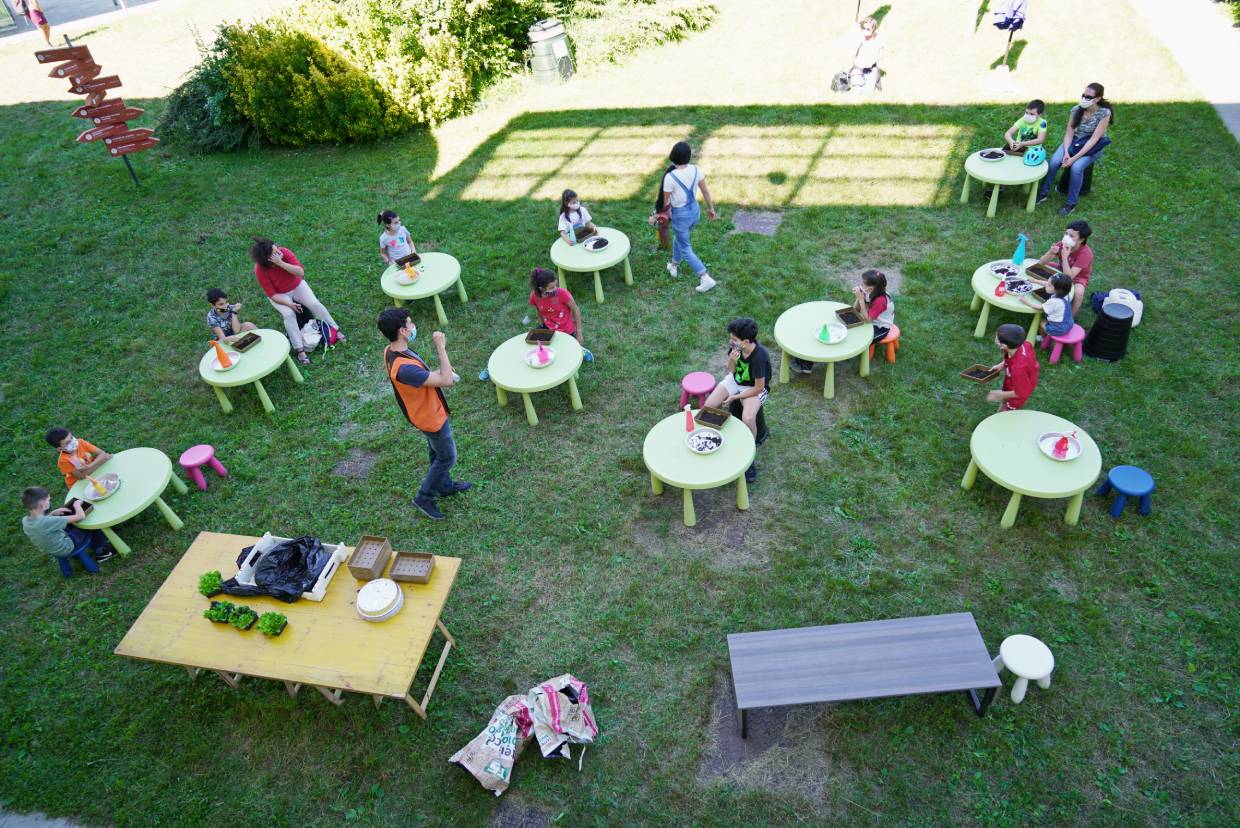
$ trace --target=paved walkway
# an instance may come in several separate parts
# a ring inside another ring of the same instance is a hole
[[[58,32],[56,28],[64,24],[107,14],[125,14],[121,0],[42,0],[42,6],[51,26],[54,46],[64,46],[63,32]],[[22,16],[12,13],[17,26],[0,31],[0,38],[30,35],[41,42],[42,38],[37,29]],[[154,2],[157,0],[124,0],[126,6],[130,8]],[[13,0],[0,0],[7,4],[11,12],[13,5]],[[7,22],[0,12],[0,23]]]
[[[0,828],[82,828],[78,824],[63,819],[47,817],[41,813],[29,814],[16,814],[0,809]]]

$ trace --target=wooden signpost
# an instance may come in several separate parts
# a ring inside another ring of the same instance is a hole
[[[102,142],[111,157],[120,157],[125,163],[135,185],[140,184],[128,155],[151,148],[159,143],[153,129],[130,127],[128,122],[142,116],[144,109],[127,106],[122,98],[108,98],[108,90],[119,88],[122,84],[117,75],[101,76],[102,67],[95,62],[87,46],[71,46],[39,51],[34,54],[40,64],[59,64],[49,73],[49,77],[69,80],[71,93],[85,96],[85,104],[74,109],[70,116],[88,120],[91,126],[76,137],[79,143]]]

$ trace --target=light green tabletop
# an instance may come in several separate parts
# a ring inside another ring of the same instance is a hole
[[[860,355],[860,377],[869,376],[869,350],[873,337],[873,325],[869,322],[848,329],[846,337],[838,343],[824,344],[817,339],[823,323],[837,319],[835,312],[850,306],[844,303],[832,301],[815,301],[797,305],[784,311],[775,323],[774,337],[782,352],[779,378],[781,383],[789,382],[790,357],[796,357],[813,362],[826,364],[826,376],[824,384],[824,398],[834,398],[834,363]]]
[[[633,285],[632,269],[629,260],[630,242],[626,234],[614,228],[596,226],[597,234],[607,239],[609,244],[603,251],[591,252],[581,243],[569,246],[561,237],[557,237],[550,250],[550,257],[558,269],[561,284],[565,283],[565,272],[593,272],[596,302],[603,303],[604,297],[600,272],[623,261],[625,284]]]
[[[971,459],[961,485],[967,490],[973,486],[979,469],[994,482],[1014,492],[1000,524],[1006,529],[1014,524],[1022,496],[1045,498],[1071,497],[1064,520],[1070,525],[1077,525],[1084,492],[1092,486],[1101,472],[1101,456],[1097,445],[1085,431],[1061,417],[1033,410],[1003,411],[989,416],[975,428],[970,441]],[[1060,461],[1047,457],[1038,446],[1038,437],[1049,432],[1074,434],[1082,448],[1081,456],[1069,461]]]
[[[304,379],[290,355],[290,343],[283,333],[269,329],[258,329],[252,332],[260,336],[261,341],[239,356],[234,367],[226,371],[219,371],[212,367],[216,356],[214,347],[210,347],[200,360],[199,371],[201,378],[213,388],[224,412],[231,413],[234,407],[222,389],[253,383],[265,410],[271,414],[275,408],[260,380],[278,369],[282,363],[286,365],[294,381],[301,384]],[[231,354],[236,352],[232,346],[224,346]]]
[[[980,312],[973,336],[978,339],[984,336],[987,329],[990,305],[1013,313],[1032,314],[1033,318],[1029,325],[1026,340],[1034,342],[1042,315],[1041,300],[1029,293],[1023,295],[1028,296],[1039,305],[1035,309],[1021,301],[1019,295],[1008,293],[1001,297],[995,295],[994,291],[1001,279],[990,270],[990,265],[1002,263],[1011,264],[1010,258],[986,263],[975,270],[971,280],[974,297],[971,304],[971,310]],[[1024,260],[1023,269],[1037,263],[1038,258],[1028,257]]]
[[[507,340],[494,350],[488,361],[490,380],[495,384],[499,403],[502,407],[507,404],[507,391],[522,394],[528,421],[533,426],[539,422],[529,394],[550,389],[568,382],[572,409],[581,410],[582,406],[575,378],[583,360],[583,350],[575,337],[557,331],[548,346],[555,354],[554,362],[542,368],[531,367],[526,361],[526,354],[537,346],[525,342],[527,333],[522,333]]]
[[[439,295],[455,285],[461,302],[466,304],[468,297],[463,283],[459,262],[452,255],[436,252],[420,253],[421,260],[414,270],[421,275],[410,285],[402,285],[396,281],[396,276],[404,270],[390,264],[381,277],[381,287],[384,293],[393,299],[396,306],[400,307],[402,302],[432,297],[440,324],[444,324],[448,321]]]
[[[967,156],[965,164],[965,175],[961,199],[961,203],[968,203],[971,179],[996,185],[992,192],[987,213],[987,217],[995,217],[1000,187],[1005,186],[1031,185],[1045,177],[1049,165],[1045,160],[1036,166],[1026,166],[1021,155],[1007,155],[1000,161],[987,161],[981,158],[980,150]],[[1036,187],[1031,186],[1027,203],[1027,212],[1033,212],[1036,205]]]
[[[95,503],[87,517],[75,525],[85,529],[101,529],[115,548],[123,555],[131,554],[131,548],[110,528],[139,514],[154,502],[173,529],[180,529],[184,523],[162,499],[161,495],[170,482],[178,493],[185,494],[188,489],[182,480],[172,474],[172,463],[163,452],[153,448],[139,447],[118,452],[92,474],[97,478],[106,474],[117,473],[121,485],[112,495]],[[67,497],[85,498],[87,488],[92,484],[86,480],[80,480],[71,487]]]
[[[696,522],[692,490],[715,488],[736,480],[738,510],[748,510],[748,495],[744,472],[753,463],[756,451],[754,438],[748,427],[738,418],[731,416],[720,431],[724,438],[724,444],[713,454],[697,455],[684,444],[687,433],[684,410],[660,420],[648,433],[643,444],[643,459],[650,472],[652,489],[656,495],[662,493],[664,483],[683,489],[685,526],[693,526]]]

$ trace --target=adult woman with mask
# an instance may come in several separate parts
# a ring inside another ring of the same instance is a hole
[[[878,23],[874,17],[868,17],[860,21],[858,31],[854,41],[855,50],[850,71],[850,85],[852,90],[863,94],[873,92],[878,86],[881,75],[879,65],[883,52],[883,44],[877,33]]]
[[[663,176],[657,213],[670,209],[670,224],[673,234],[672,257],[666,268],[674,276],[678,275],[679,264],[683,261],[690,265],[699,279],[696,291],[703,293],[713,288],[717,283],[709,274],[706,267],[693,250],[691,244],[691,231],[700,221],[701,211],[694,190],[699,189],[706,203],[709,219],[717,219],[712,197],[707,187],[704,175],[696,165],[690,163],[692,156],[691,146],[686,142],[680,141],[674,145],[669,155],[670,165]]]
[[[1104,98],[1104,87],[1098,83],[1091,83],[1086,87],[1079,104],[1072,109],[1063,141],[1050,160],[1047,174],[1039,185],[1038,204],[1049,198],[1049,189],[1062,168],[1070,176],[1066,204],[1058,211],[1059,215],[1066,215],[1072,212],[1077,204],[1086,170],[1097,161],[1103,150],[1112,141],[1107,135],[1109,127],[1115,122],[1111,103]]]

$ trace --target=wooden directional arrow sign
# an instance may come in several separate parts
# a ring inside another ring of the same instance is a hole
[[[84,77],[88,79],[97,76],[101,71],[101,67],[91,59],[84,61],[73,61],[62,65],[52,70],[48,76],[54,78]]]
[[[153,136],[154,130],[150,128],[132,128],[116,134],[105,137],[104,142],[110,147],[118,145],[132,143]]]
[[[128,131],[129,129],[128,125],[124,123],[117,123],[91,128],[79,134],[76,141],[85,143],[119,135]]]
[[[91,119],[95,125],[100,125],[120,123],[136,119],[144,113],[144,109],[131,107],[117,110],[96,116]]]
[[[41,63],[53,63],[65,61],[88,61],[92,59],[88,46],[77,46],[43,50],[35,52],[36,59]]]
[[[83,105],[76,108],[71,112],[71,117],[82,118],[92,118],[110,112],[125,109],[125,105],[123,99],[119,98],[109,99],[102,103],[96,106]]]
[[[153,137],[149,137],[139,142],[109,147],[109,151],[112,156],[117,157],[142,151],[158,144],[159,140]]]
[[[102,77],[71,86],[69,91],[74,94],[90,94],[121,86],[121,81],[117,75]]]

